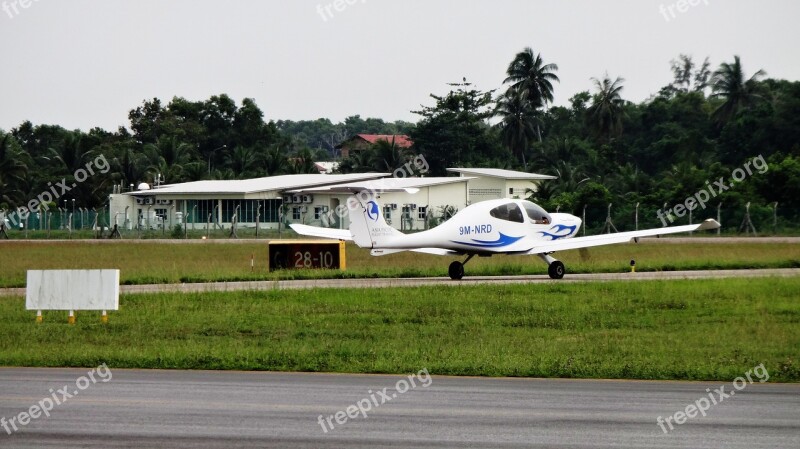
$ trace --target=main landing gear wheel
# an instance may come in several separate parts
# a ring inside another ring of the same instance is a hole
[[[464,265],[458,261],[454,261],[449,265],[448,272],[449,275],[452,280],[458,280],[462,279],[465,273],[464,269]]]
[[[548,265],[548,272],[549,276],[553,279],[562,279],[565,274],[565,265],[560,261],[556,260]]]

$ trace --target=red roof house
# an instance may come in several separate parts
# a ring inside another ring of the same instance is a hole
[[[370,134],[358,134],[346,140],[335,147],[336,149],[340,149],[342,158],[346,158],[354,152],[364,150],[375,144],[379,141],[383,140],[391,143],[393,140],[397,147],[404,148],[410,148],[413,144],[408,135],[392,135]]]

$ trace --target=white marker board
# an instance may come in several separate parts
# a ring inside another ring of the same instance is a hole
[[[27,310],[119,310],[119,286],[120,270],[29,270],[27,274],[26,305]]]

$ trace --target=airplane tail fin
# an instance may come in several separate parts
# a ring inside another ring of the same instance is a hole
[[[395,238],[404,235],[386,223],[382,212],[382,208],[375,196],[364,190],[349,200],[348,204],[350,212],[350,225],[349,229],[353,237],[354,242],[360,247],[365,248],[380,248]]]

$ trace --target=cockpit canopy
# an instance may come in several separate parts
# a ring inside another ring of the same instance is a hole
[[[530,224],[548,224],[552,222],[550,215],[541,207],[529,201],[523,201],[521,202],[509,202],[496,207],[490,211],[490,215],[495,218],[508,221],[520,223],[524,223],[526,214]],[[520,203],[525,210],[524,215],[521,207],[520,209]]]
[[[530,221],[535,224],[548,224],[552,223],[552,219],[550,215],[542,208],[536,204],[529,201],[524,201],[520,204],[522,204],[527,214]]]

